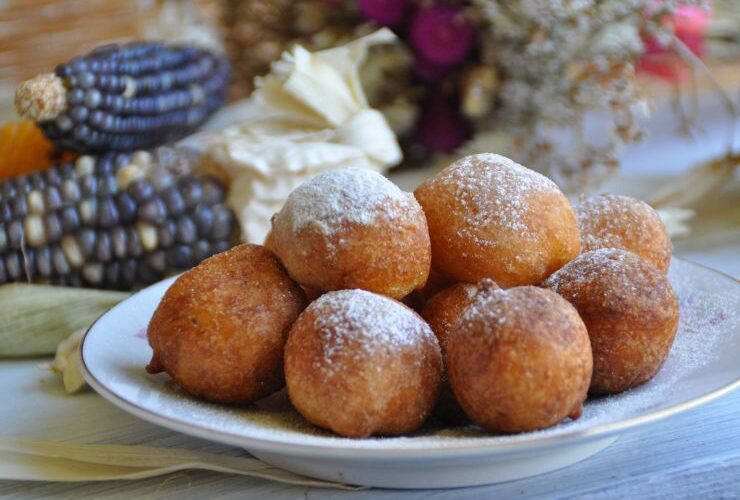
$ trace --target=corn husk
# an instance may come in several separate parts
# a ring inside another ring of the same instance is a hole
[[[36,356],[54,354],[59,343],[75,332],[88,327],[103,313],[129,295],[128,293],[19,283],[0,286],[0,357]]]
[[[182,470],[206,470],[266,479],[282,483],[310,487],[355,490],[364,488],[333,482],[310,478],[279,469],[249,456],[231,456],[194,450],[154,447],[139,445],[109,445],[31,440],[0,436],[0,480],[53,481],[65,481],[133,480],[159,476]]]
[[[658,214],[665,225],[668,233],[671,238],[680,238],[688,236],[691,232],[690,222],[695,216],[695,210],[672,207],[666,207],[668,208],[657,209]]]
[[[55,357],[52,363],[40,366],[61,376],[66,393],[77,393],[88,387],[82,375],[81,366],[81,355],[80,346],[86,332],[84,329],[74,333],[60,343],[57,348]]]
[[[650,205],[658,209],[669,208],[688,208],[695,207],[716,193],[718,189],[725,185],[733,178],[735,171],[740,165],[740,155],[727,154],[728,155],[700,164],[656,191],[650,196],[646,200]]]

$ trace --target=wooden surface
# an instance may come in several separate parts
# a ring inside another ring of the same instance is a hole
[[[400,491],[374,489],[350,493],[285,486],[267,481],[212,473],[192,471],[147,480],[94,483],[44,483],[0,481],[0,498],[47,497],[76,499],[95,498],[348,498],[372,499],[419,498],[445,499],[488,498],[516,499],[521,498],[628,498],[680,498],[727,499],[740,498],[740,390],[692,411],[622,435],[617,442],[598,454],[580,463],[558,471],[526,479],[489,486],[450,490]],[[140,443],[157,446],[173,446],[234,454],[243,453],[238,450],[179,435],[146,423],[124,413],[92,393],[71,397],[64,395],[56,380],[48,378],[38,370],[34,361],[5,361],[0,364],[0,402],[0,421],[4,423],[2,434],[41,437],[61,436],[65,439],[93,443],[99,442]]]

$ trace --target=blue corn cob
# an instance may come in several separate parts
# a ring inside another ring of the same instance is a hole
[[[110,45],[99,47],[87,55],[79,57],[57,67],[54,74],[41,75],[21,84],[16,93],[16,105],[20,114],[37,122],[46,136],[62,149],[91,154],[112,151],[131,151],[155,147],[191,134],[216,110],[225,102],[229,76],[229,64],[223,56],[198,47],[145,42],[126,45]]]
[[[196,175],[195,170],[200,161],[186,149],[163,146],[152,152],[108,153],[96,157],[84,155],[71,162],[59,163],[48,170],[5,180],[0,183],[0,284],[11,282],[38,282],[58,285],[127,290],[150,284],[169,274],[189,268],[212,254],[224,251],[237,242],[239,228],[233,213],[224,203],[226,192],[222,183],[214,177]]]

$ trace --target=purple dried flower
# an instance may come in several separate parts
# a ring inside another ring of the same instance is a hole
[[[357,0],[357,6],[360,13],[364,19],[371,21],[378,25],[393,27],[398,26],[403,20],[407,11],[408,5],[407,0]]]
[[[417,54],[430,63],[442,66],[452,66],[463,62],[473,47],[474,41],[474,29],[462,16],[460,10],[446,6],[436,6],[418,10],[413,17],[410,28],[410,42]]]
[[[417,122],[414,133],[415,139],[430,152],[442,152],[451,153],[466,140],[471,136],[471,126],[460,113],[457,100],[441,94],[434,94],[421,107],[421,114]]]

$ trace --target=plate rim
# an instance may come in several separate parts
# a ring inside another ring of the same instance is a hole
[[[103,398],[124,411],[153,424],[188,435],[246,449],[302,456],[333,458],[346,458],[353,455],[363,458],[386,458],[400,459],[431,458],[430,452],[435,460],[455,457],[523,453],[608,437],[617,433],[652,423],[703,405],[740,388],[740,375],[733,381],[708,393],[670,407],[621,420],[584,429],[578,429],[553,436],[541,436],[533,435],[531,439],[506,443],[432,446],[408,448],[401,445],[385,447],[342,446],[341,442],[327,444],[290,442],[282,439],[249,436],[208,428],[186,420],[163,415],[130,401],[109,388],[90,371],[85,360],[85,347],[88,337],[100,320],[144,291],[162,285],[167,281],[175,281],[177,275],[153,284],[126,298],[98,317],[86,331],[81,341],[77,356],[83,379]],[[740,284],[740,280],[713,268],[678,257],[673,259],[704,269]],[[363,440],[352,440],[357,443]]]

